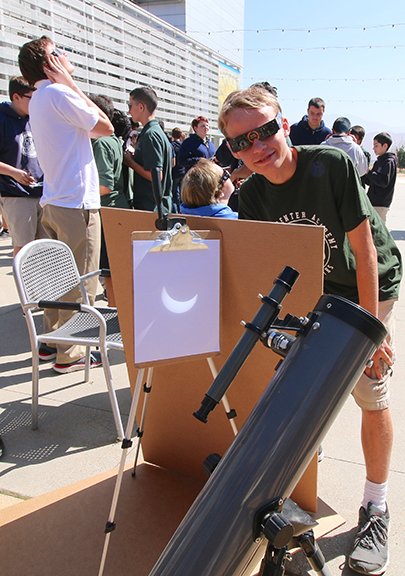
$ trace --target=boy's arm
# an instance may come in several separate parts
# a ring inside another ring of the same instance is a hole
[[[395,161],[391,159],[389,159],[382,165],[380,173],[375,170],[374,169],[377,163],[374,164],[372,169],[367,173],[367,179],[368,183],[372,183],[382,188],[386,188],[391,184],[394,173],[397,171],[397,167]]]
[[[8,176],[12,178],[22,185],[29,186],[35,183],[35,179],[30,174],[23,170],[14,167],[6,163],[0,162],[0,174]]]
[[[89,134],[91,138],[97,138],[101,136],[109,136],[114,133],[114,129],[106,114],[80,90],[69,73],[61,64],[56,56],[50,54],[48,57],[48,67],[44,67],[44,71],[51,82],[63,84],[69,87],[84,100],[89,107],[97,110],[100,118]]]
[[[378,313],[379,278],[378,274],[377,253],[373,240],[369,221],[368,218],[353,230],[347,233],[347,236],[354,254],[356,265],[356,274],[360,305],[376,317]],[[390,367],[393,363],[393,352],[386,339],[381,346],[374,354],[373,359],[375,372],[378,379],[382,379],[381,369],[379,359],[384,360]],[[370,369],[366,368],[366,374],[370,376]]]

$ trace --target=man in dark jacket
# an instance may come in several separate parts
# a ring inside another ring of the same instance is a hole
[[[9,83],[9,89],[10,103],[5,102],[0,105],[0,207],[3,215],[7,222],[13,242],[14,257],[23,246],[36,238],[45,238],[46,234],[41,225],[41,209],[39,205],[39,199],[42,193],[43,179],[43,174],[38,162],[37,156],[32,137],[28,114],[28,106],[32,93],[36,89],[21,77],[12,77]]]
[[[379,133],[374,138],[373,145],[373,149],[378,158],[372,167],[363,178],[363,183],[369,185],[369,189],[367,193],[371,203],[384,222],[386,222],[386,217],[393,198],[398,166],[396,155],[388,150],[392,143],[392,137],[387,133]]]
[[[188,170],[197,163],[200,158],[204,158],[211,159],[215,156],[216,148],[212,142],[208,139],[209,127],[209,122],[203,115],[193,119],[191,126],[194,131],[181,145],[178,155],[178,164]]]
[[[291,141],[294,146],[301,145],[321,144],[331,132],[330,128],[326,127],[322,119],[325,109],[325,102],[320,98],[312,98],[308,104],[307,114],[301,120],[290,127],[290,137]]]
[[[174,164],[172,170],[172,181],[173,179],[172,190],[173,202],[178,214],[180,211],[180,191],[182,180],[185,174],[185,167],[178,165],[178,154],[182,143],[185,139],[185,134],[180,130],[182,129],[176,127],[171,131],[172,139],[171,144],[173,155],[173,160]]]

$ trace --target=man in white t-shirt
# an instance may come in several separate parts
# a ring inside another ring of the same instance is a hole
[[[354,135],[349,134],[351,128],[351,124],[348,118],[344,117],[340,117],[335,120],[332,129],[332,133],[321,145],[333,146],[344,151],[352,158],[353,162],[356,167],[361,178],[367,172],[369,163],[367,158],[362,149],[357,143]]]
[[[80,274],[85,274],[98,268],[100,249],[100,200],[98,174],[93,155],[90,139],[113,134],[113,126],[107,117],[78,87],[72,78],[74,68],[66,53],[55,47],[51,39],[44,36],[23,45],[19,54],[19,64],[22,75],[36,88],[29,107],[32,132],[40,164],[44,172],[44,184],[41,205],[43,209],[42,224],[49,237],[63,241],[72,249]],[[84,368],[84,348],[77,346],[70,347],[60,346],[56,347],[41,345],[39,358],[46,360],[56,357],[55,370],[61,374]],[[62,325],[70,316],[71,312],[46,310],[44,314],[44,330],[49,331]],[[94,300],[98,279],[92,278],[86,285],[91,304]],[[100,357],[93,353],[91,366],[101,365]],[[68,298],[73,301],[81,301],[78,291]]]

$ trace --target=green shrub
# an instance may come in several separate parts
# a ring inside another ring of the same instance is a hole
[[[405,145],[403,144],[401,144],[401,145],[396,151],[398,159],[398,167],[402,169],[404,169],[405,167]]]

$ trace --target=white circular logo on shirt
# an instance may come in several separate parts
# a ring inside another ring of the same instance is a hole
[[[20,147],[22,156],[30,158],[36,158],[37,156],[31,131],[27,131],[20,134]]]

